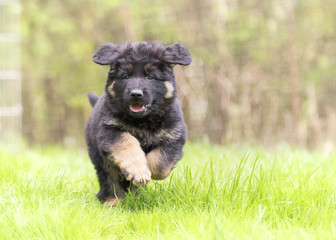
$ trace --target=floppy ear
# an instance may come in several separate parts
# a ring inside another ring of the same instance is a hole
[[[96,53],[92,58],[93,61],[98,64],[105,65],[111,65],[118,57],[120,55],[119,46],[115,45],[111,43],[106,43],[99,48]]]
[[[183,66],[188,65],[191,63],[192,59],[190,54],[187,49],[179,43],[176,43],[176,44],[169,46],[167,46],[165,51],[164,54],[164,60],[169,64],[174,64],[185,65]]]

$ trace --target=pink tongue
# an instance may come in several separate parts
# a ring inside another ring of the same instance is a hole
[[[145,105],[130,105],[130,109],[134,112],[138,112],[143,111],[145,107],[143,106]]]

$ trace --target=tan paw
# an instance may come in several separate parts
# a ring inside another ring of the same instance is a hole
[[[110,197],[108,198],[103,202],[104,206],[110,207],[114,207],[120,202],[119,199],[117,199],[113,197]]]
[[[149,169],[146,165],[141,165],[143,166],[136,165],[138,166],[130,166],[126,169],[123,171],[124,175],[127,180],[132,181],[133,184],[137,186],[140,185],[144,185],[151,180],[151,173]]]

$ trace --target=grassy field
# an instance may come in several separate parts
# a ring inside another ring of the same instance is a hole
[[[336,152],[326,153],[292,149],[288,147],[281,147],[271,150],[266,150],[249,147],[221,147],[204,144],[188,144],[185,149],[185,156],[168,179],[160,182],[151,182],[139,191],[138,195],[130,194],[117,208],[107,208],[101,205],[95,197],[98,187],[94,170],[84,150],[72,150],[54,147],[46,148],[25,149],[15,154],[9,152],[4,149],[0,150],[0,239],[77,239],[254,239],[334,239],[336,233]]]

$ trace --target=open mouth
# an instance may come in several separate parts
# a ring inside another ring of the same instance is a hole
[[[131,111],[136,113],[144,111],[146,108],[144,105],[138,104],[130,104],[130,109]]]

